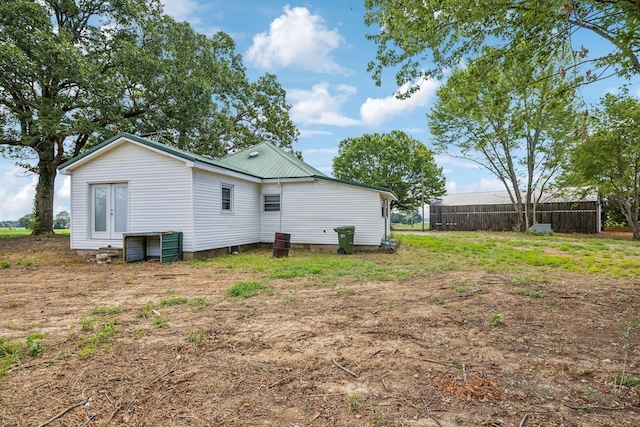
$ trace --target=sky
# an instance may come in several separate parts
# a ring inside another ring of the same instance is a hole
[[[222,31],[230,35],[237,45],[236,52],[243,56],[249,78],[254,81],[267,72],[275,74],[287,94],[291,118],[302,134],[293,147],[302,153],[305,161],[328,175],[332,175],[332,159],[337,155],[339,141],[368,134],[401,130],[429,146],[430,137],[426,115],[434,104],[436,91],[445,82],[434,80],[424,81],[419,91],[407,100],[397,100],[394,95],[398,90],[392,70],[383,74],[382,85],[376,86],[367,68],[368,62],[375,59],[376,46],[364,36],[374,30],[365,26],[363,1],[323,0],[292,2],[273,0],[214,1],[208,0],[162,0],[166,12],[177,20],[189,22],[196,31],[209,35]],[[32,211],[37,176],[25,174],[13,161],[0,158],[0,221],[18,219]],[[443,168],[448,193],[502,190],[504,186],[490,173],[465,160],[436,155],[436,163]],[[582,93],[587,101],[595,102],[606,93],[618,91],[623,81],[608,79],[583,89]],[[69,177],[57,175],[54,211],[69,210]],[[606,45],[591,45],[603,41],[590,39],[584,43],[591,49],[607,49]],[[640,81],[632,81],[631,93],[640,96]]]

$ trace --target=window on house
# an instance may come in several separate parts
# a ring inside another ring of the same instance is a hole
[[[233,201],[233,187],[229,185],[222,185],[221,191],[222,189],[221,203],[222,211],[232,211]]]
[[[274,211],[279,211],[281,210],[280,201],[280,195],[264,195],[264,210],[265,212]]]

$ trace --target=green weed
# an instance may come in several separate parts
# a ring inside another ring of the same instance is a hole
[[[86,331],[93,331],[97,322],[95,318],[84,316],[81,320],[80,322],[81,330]]]
[[[143,318],[147,318],[151,317],[151,315],[155,306],[153,302],[152,301],[148,301],[146,305],[143,308],[138,314],[138,317]]]
[[[361,396],[356,392],[352,393],[354,394],[347,394],[347,400],[352,411],[356,411],[359,407],[361,402]]]
[[[187,304],[188,302],[187,298],[181,297],[177,294],[173,294],[168,298],[161,298],[160,301],[160,305],[164,307],[170,306]]]
[[[520,294],[533,298],[539,298],[541,297],[541,293],[539,291],[527,289],[520,290]]]
[[[99,315],[111,315],[118,314],[122,312],[122,308],[118,306],[97,306],[90,310],[90,314]]]
[[[230,296],[240,298],[248,298],[255,295],[259,291],[265,288],[264,283],[257,281],[247,281],[243,282],[239,282],[227,289],[227,294]]]
[[[373,412],[375,417],[378,422],[383,423],[386,421],[386,418],[384,413],[382,407],[378,406],[374,406],[372,409]]]
[[[157,316],[152,323],[153,326],[157,328],[168,328],[169,326],[169,324],[167,320],[162,316]]]
[[[623,372],[617,371],[614,379],[614,383],[618,386],[622,386],[630,388],[638,386],[640,383],[640,381],[630,375]]]
[[[2,260],[4,261],[0,262],[0,268],[5,269],[7,269],[11,267],[11,262],[6,260]]]
[[[208,301],[206,297],[197,297],[199,298],[195,298],[190,301],[189,300],[189,305],[201,309],[207,306],[214,305],[214,303],[209,301]]]
[[[187,341],[193,343],[197,345],[200,345],[204,343],[206,339],[206,332],[198,329],[199,330],[190,330],[187,335]]]
[[[24,357],[28,356],[32,357],[36,357],[40,355],[42,351],[42,340],[48,335],[44,333],[33,333],[28,335],[24,343],[20,342],[12,342],[0,336],[0,378],[4,377],[12,365],[19,365]]]
[[[492,327],[496,327],[502,324],[503,320],[502,321],[503,315],[499,313],[492,313],[491,315],[490,324]]]

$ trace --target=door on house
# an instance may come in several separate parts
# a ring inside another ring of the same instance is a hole
[[[122,239],[122,234],[127,231],[128,225],[128,185],[124,183],[112,184],[95,184],[91,186],[91,211],[92,237],[102,239]]]

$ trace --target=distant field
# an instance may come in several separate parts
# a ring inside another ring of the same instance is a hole
[[[394,224],[396,223],[392,224],[392,229],[395,230],[420,230],[422,229],[422,225],[421,223],[413,224],[414,225],[406,224]],[[430,226],[429,222],[425,222],[424,227],[425,230],[429,230],[429,226]]]
[[[13,237],[26,236],[31,234],[31,230],[24,228],[0,228],[0,238]],[[57,229],[54,234],[65,235],[70,235],[70,229]]]

